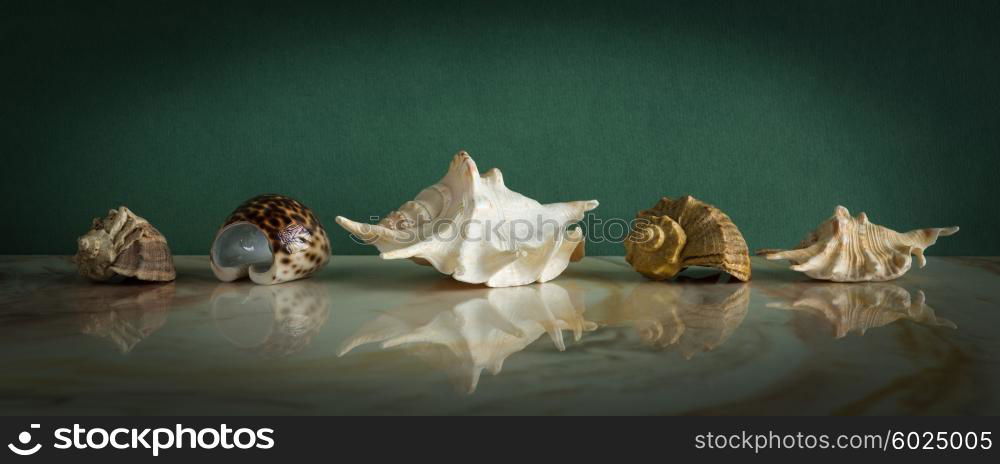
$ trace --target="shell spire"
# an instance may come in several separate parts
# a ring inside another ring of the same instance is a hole
[[[910,270],[914,255],[919,268],[927,265],[923,250],[935,244],[939,236],[949,236],[958,232],[960,227],[928,228],[901,233],[870,222],[866,214],[862,212],[857,217],[851,217],[848,209],[837,205],[833,216],[812,232],[795,248],[790,250],[772,249],[757,250],[757,254],[771,260],[789,260],[792,264],[791,269],[804,273],[812,278],[839,282],[884,281],[896,279]]]
[[[422,191],[414,198],[388,214],[376,225],[360,223],[341,216],[336,217],[337,223],[350,233],[378,249],[383,259],[410,259],[418,263],[430,265],[439,271],[463,282],[485,284],[491,287],[507,287],[551,280],[563,272],[571,260],[583,258],[583,233],[570,227],[599,205],[597,200],[542,204],[507,188],[502,173],[494,167],[481,175],[475,162],[467,152],[461,150],[453,158],[446,173],[438,182]]]

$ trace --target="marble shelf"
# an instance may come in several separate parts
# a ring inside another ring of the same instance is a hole
[[[93,284],[78,276],[67,256],[0,256],[0,410],[4,415],[155,414],[1000,414],[1000,257],[930,257],[927,266],[890,283],[844,284],[813,281],[781,264],[753,258],[754,280],[744,285],[705,270],[690,270],[677,282],[649,282],[631,270],[621,257],[587,257],[550,283],[499,289],[461,284],[426,267],[369,256],[335,256],[328,267],[310,279],[268,287],[215,281],[204,256],[176,256],[178,281],[166,284]]]

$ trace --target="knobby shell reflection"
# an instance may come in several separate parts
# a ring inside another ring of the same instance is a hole
[[[7,342],[22,337],[32,337],[34,332],[25,332],[29,328],[47,327],[91,336],[108,341],[113,348],[122,354],[129,354],[144,340],[165,326],[170,310],[185,299],[176,297],[175,283],[151,283],[128,279],[115,284],[93,283],[83,280],[73,268],[52,267],[46,266],[36,271],[47,279],[30,279],[27,273],[10,273],[0,280],[0,320],[0,329],[5,329],[2,334]]]
[[[927,305],[924,291],[917,291],[915,296],[902,287],[888,283],[800,283],[768,290],[768,294],[782,301],[768,303],[768,307],[788,310],[801,311],[824,318],[832,325],[835,338],[842,338],[852,332],[862,335],[869,329],[881,327],[902,320],[909,320],[926,326],[957,328],[954,323],[936,315],[934,309]]]
[[[585,309],[580,288],[552,283],[529,286],[485,289],[447,284],[453,289],[446,291],[437,290],[416,298],[401,306],[387,311],[365,324],[342,344],[339,354],[344,355],[364,344],[377,343],[384,349],[398,347],[447,372],[459,390],[470,394],[475,392],[483,369],[495,375],[500,373],[504,362],[508,357],[522,350],[546,333],[560,352],[566,348],[562,330],[572,331],[575,340],[580,340],[584,332],[595,330],[598,325],[584,318]]]
[[[328,288],[320,283],[309,281],[298,281],[269,286],[238,284],[219,284],[211,295],[212,317],[220,333],[235,346],[258,354],[266,358],[285,356],[299,352],[307,346],[328,320],[330,313],[331,298]]]
[[[611,308],[606,324],[612,326],[628,325],[633,327],[643,343],[658,349],[675,349],[686,359],[690,359],[699,352],[711,351],[724,344],[742,323],[747,314],[750,300],[750,285],[739,283],[720,284],[684,278],[684,282],[647,282],[637,285],[617,308]]]
[[[87,298],[86,310],[79,313],[79,321],[81,333],[106,339],[115,345],[122,354],[130,353],[137,344],[165,325],[175,293],[175,286],[173,282],[161,285],[139,284],[131,286],[94,285],[82,293],[92,292],[96,298]]]

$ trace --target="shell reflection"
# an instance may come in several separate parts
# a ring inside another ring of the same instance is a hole
[[[833,326],[835,338],[841,338],[852,332],[864,335],[867,330],[887,325],[900,320],[909,320],[923,325],[956,328],[954,323],[936,315],[934,309],[926,304],[926,298],[923,291],[917,291],[915,296],[902,287],[887,283],[863,283],[859,284],[829,283],[806,284],[801,283],[773,290],[768,293],[782,301],[769,303],[768,307],[790,310],[803,311],[825,318]]]
[[[236,284],[220,284],[214,291],[211,298],[212,316],[220,333],[235,346],[268,358],[286,356],[303,350],[320,331],[329,318],[331,299],[328,289],[324,285],[310,281],[297,281],[271,286]]]
[[[73,293],[73,301],[80,307],[79,320],[80,333],[108,340],[123,354],[129,353],[142,341],[166,324],[175,293],[175,286],[173,282],[160,285],[136,284],[129,285],[92,287]]]
[[[624,301],[620,308],[609,314],[608,326],[632,325],[644,343],[658,349],[676,349],[686,359],[690,359],[699,352],[711,351],[724,344],[742,323],[747,313],[750,299],[750,284],[719,284],[686,279],[685,283],[671,282],[648,282],[637,285]]]
[[[363,344],[380,343],[383,349],[398,347],[423,359],[433,366],[448,372],[459,389],[470,394],[476,390],[482,370],[487,369],[494,375],[499,374],[506,358],[524,349],[544,334],[548,334],[557,349],[565,350],[564,330],[572,331],[575,340],[579,340],[584,332],[596,329],[598,325],[585,319],[581,290],[552,283],[529,286],[488,289],[461,289],[445,292],[437,291],[386,312],[365,324],[342,344],[340,351],[341,356]]]

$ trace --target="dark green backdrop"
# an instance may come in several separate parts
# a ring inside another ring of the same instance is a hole
[[[259,192],[277,192],[297,197],[315,210],[329,230],[336,254],[373,253],[352,241],[332,220],[338,213],[355,219],[385,213],[439,178],[456,150],[466,148],[483,168],[500,167],[509,187],[544,202],[599,198],[599,218],[628,217],[665,195],[693,194],[729,212],[753,248],[792,245],[841,204],[897,229],[960,225],[963,232],[941,241],[929,254],[1000,254],[997,200],[1000,196],[1000,9],[997,1],[927,2],[908,1],[622,2],[356,2],[352,3],[246,2],[6,2],[0,19],[2,192],[6,206],[0,253],[70,253],[93,217],[124,203],[161,228],[177,254],[205,254],[217,226],[237,203]],[[620,244],[591,245],[590,254],[623,254]]]

